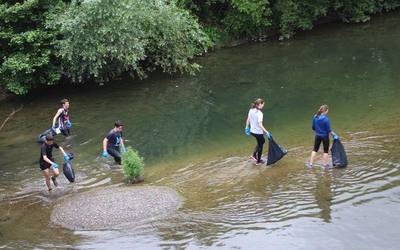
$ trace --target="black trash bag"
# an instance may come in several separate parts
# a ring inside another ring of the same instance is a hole
[[[269,139],[269,148],[268,152],[267,165],[271,165],[277,162],[278,161],[288,153],[288,151],[275,142],[271,135],[268,139]]]
[[[75,181],[75,175],[73,167],[70,161],[66,161],[68,162],[64,162],[63,167],[63,172],[65,177],[67,178],[70,183],[71,181],[71,183]]]
[[[37,139],[37,143],[40,143],[41,144],[45,142],[46,135],[51,134],[53,137],[54,135],[55,137],[56,133],[52,128],[50,128],[48,129],[39,135]]]
[[[341,139],[337,139],[335,140],[334,141],[331,149],[332,159],[332,165],[335,167],[346,167],[348,163],[347,158],[347,156],[343,145],[340,140]]]
[[[75,175],[73,167],[71,161],[74,157],[74,154],[72,153],[67,153],[68,157],[69,155],[69,160],[64,162],[63,167],[63,172],[65,176],[71,183],[74,182],[75,179]]]

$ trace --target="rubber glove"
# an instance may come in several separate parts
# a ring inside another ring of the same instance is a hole
[[[72,123],[69,119],[66,123],[66,127],[69,128],[73,127],[72,126]]]
[[[64,161],[69,161],[70,159],[69,155],[68,154],[64,154]]]
[[[245,129],[245,133],[248,137],[249,136],[251,135],[250,130],[249,126],[248,128],[247,126]]]
[[[333,138],[334,140],[338,140],[339,138],[339,136],[334,132],[332,132]]]
[[[272,137],[272,133],[267,131],[266,134],[268,139],[271,139]]]
[[[109,155],[107,151],[103,151],[102,153],[102,157],[107,158]]]
[[[55,169],[55,168],[59,168],[59,165],[56,163],[52,163],[51,167]]]
[[[122,147],[122,153],[126,153],[126,149],[124,145],[122,145],[121,149]]]

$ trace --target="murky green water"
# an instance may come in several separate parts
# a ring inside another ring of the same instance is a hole
[[[122,80],[108,87],[48,92],[22,101],[0,103],[1,122],[15,106],[24,105],[0,133],[0,248],[85,248],[97,249],[188,248],[301,249],[397,249],[400,242],[399,232],[400,212],[400,56],[400,17],[398,11],[362,25],[328,25],[286,42],[271,42],[220,50],[200,59],[203,69],[196,77],[171,77],[160,75],[139,83]],[[146,157],[146,184],[166,185],[175,189],[186,199],[177,216],[121,231],[73,232],[52,226],[49,221],[51,210],[57,200],[67,194],[122,182],[121,170],[111,168],[109,163],[98,157],[101,151],[101,141],[116,119],[122,119],[126,125],[124,134],[129,143]],[[49,196],[37,164],[39,150],[34,141],[37,135],[48,127],[59,99],[67,96],[71,101],[71,116],[74,123],[73,136],[69,141],[58,139],[67,149],[75,153],[74,165],[78,180],[72,186],[62,177],[60,188]],[[324,170],[317,168],[310,170],[303,167],[313,142],[309,119],[321,103],[329,103],[332,126],[341,137],[346,147],[350,163],[347,169]],[[266,98],[265,126],[273,132],[275,138],[289,149],[289,155],[273,167],[255,167],[248,158],[255,142],[243,134],[243,127],[250,101],[259,96]]]

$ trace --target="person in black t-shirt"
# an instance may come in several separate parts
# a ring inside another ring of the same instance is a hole
[[[59,165],[55,162],[52,153],[53,148],[55,148],[60,149],[60,150],[64,156],[64,160],[69,160],[69,157],[63,149],[63,148],[54,143],[54,139],[52,135],[48,134],[49,135],[46,135],[45,141],[41,146],[41,150],[39,162],[40,169],[42,170],[48,189],[50,192],[52,190],[50,182],[50,179],[52,179],[54,185],[57,186],[57,182],[56,179],[59,174],[59,168],[58,170]],[[51,168],[52,169],[53,175],[51,176],[49,169]]]
[[[124,144],[124,140],[122,139],[122,135],[123,125],[121,121],[116,121],[115,124],[114,128],[110,131],[104,139],[103,142],[103,149],[102,156],[106,158],[110,155],[114,157],[115,162],[121,165],[122,155],[121,157],[120,144],[123,152],[127,151],[126,150]]]

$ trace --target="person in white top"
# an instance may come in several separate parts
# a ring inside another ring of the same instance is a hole
[[[246,121],[246,134],[251,135],[255,137],[257,141],[257,145],[251,157],[251,158],[255,160],[257,165],[263,164],[262,156],[263,146],[265,142],[264,133],[269,134],[263,125],[263,114],[261,110],[263,109],[265,103],[263,99],[258,98],[253,102]]]

